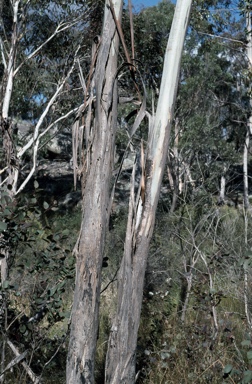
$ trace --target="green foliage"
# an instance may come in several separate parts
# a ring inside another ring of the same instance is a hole
[[[74,54],[78,45],[82,45],[82,53],[87,52],[91,45],[87,24],[89,14],[94,6],[91,1],[83,1],[77,0],[72,2],[46,1],[32,1],[20,5],[18,23],[18,36],[19,42],[17,51],[16,65],[19,69],[15,77],[13,95],[12,93],[10,115],[19,119],[26,119],[34,122],[38,119],[44,109],[46,103],[55,91],[56,87],[68,71],[73,61]],[[66,84],[66,90],[55,104],[53,109],[48,116],[47,125],[52,119],[54,114],[54,120],[73,107],[76,102],[80,103],[82,92],[73,92],[69,98],[69,89],[80,87],[77,72],[71,76],[70,84]],[[4,0],[1,11],[3,23],[3,27],[0,32],[2,40],[7,44],[6,36],[10,44],[12,29],[12,5]],[[43,45],[42,49],[38,51],[35,56],[26,61],[26,57]],[[4,72],[0,78],[4,84],[5,79]],[[62,32],[54,32],[60,28]],[[55,34],[52,40],[50,37]],[[70,28],[66,28],[69,23]],[[89,61],[86,56],[85,60]]]
[[[216,194],[219,188],[220,176],[224,175],[231,180],[231,171],[237,163],[240,163],[246,129],[246,124],[249,114],[249,95],[244,72],[247,67],[245,48],[244,42],[245,38],[244,20],[233,20],[232,15],[227,6],[220,2],[198,2],[193,9],[191,22],[193,27],[186,40],[181,72],[181,80],[178,93],[176,114],[179,130],[179,148],[180,164],[183,162],[189,165],[192,178],[196,184],[208,192]],[[194,16],[201,19],[200,24],[195,26]],[[227,7],[225,12],[219,12],[217,9]],[[219,37],[209,36],[209,32]]]
[[[5,324],[1,323],[2,329],[11,340],[18,340],[19,345],[25,347],[29,352],[32,369],[38,372],[42,372],[45,363],[54,355],[56,347],[63,343],[67,334],[71,307],[70,303],[75,269],[75,259],[72,255],[73,244],[79,227],[80,215],[76,218],[71,213],[73,229],[70,222],[62,221],[59,232],[52,228],[43,225],[45,215],[51,214],[51,221],[55,215],[47,201],[41,198],[42,194],[37,180],[34,184],[35,189],[32,196],[22,196],[14,201],[10,199],[7,191],[1,190],[1,246],[10,251],[9,262],[11,269],[9,278],[2,283],[1,290],[7,299],[8,304],[7,317],[7,328],[2,328]],[[60,361],[64,370],[65,355],[66,351],[62,347],[57,356],[58,366]],[[64,356],[61,362],[61,352]],[[54,364],[50,364],[52,370]],[[74,228],[77,220],[78,225]]]
[[[146,87],[154,90],[157,94],[161,79],[164,55],[166,48],[167,40],[171,26],[174,10],[174,5],[168,0],[163,0],[157,4],[157,6],[142,9],[139,13],[134,13],[134,35],[135,45],[134,49],[135,53],[135,60],[134,64],[138,67]],[[130,30],[129,15],[127,10],[124,10],[123,19],[122,23],[128,50],[132,52],[131,47]]]
[[[161,192],[165,204],[159,204],[156,228],[151,245],[145,284],[142,315],[138,342],[137,363],[140,372],[139,383],[217,383],[224,382],[249,383],[252,379],[251,367],[252,357],[251,338],[246,336],[248,329],[243,299],[243,271],[251,272],[251,218],[249,218],[248,245],[244,241],[244,215],[238,206],[216,206],[220,177],[223,173],[232,180],[239,172],[247,119],[250,112],[248,84],[250,77],[242,45],[225,37],[246,41],[243,24],[232,18],[228,8],[223,12],[212,12],[230,4],[228,2],[198,1],[194,3],[191,27],[186,41],[175,117],[179,120],[178,168],[188,164],[193,181],[178,197],[178,205],[173,214],[168,214],[172,192],[165,178],[166,192]],[[46,194],[36,179],[32,192],[10,201],[8,190],[1,190],[0,213],[0,242],[11,251],[10,263],[11,273],[0,289],[8,299],[7,335],[23,349],[28,349],[32,369],[41,373],[46,363],[59,347],[59,353],[49,369],[64,371],[66,351],[65,343],[71,307],[75,261],[71,253],[80,227],[82,213],[74,210],[63,214],[52,202],[52,197]],[[32,8],[23,10],[24,22],[20,27],[20,49],[16,64],[21,64],[24,57],[52,34],[61,19],[66,21],[84,12],[89,5],[93,11],[90,25],[85,18],[46,45],[40,53],[23,65],[15,82],[14,96],[12,100],[11,114],[36,121],[55,87],[71,65],[75,48],[79,43],[83,45],[81,64],[87,76],[90,61],[88,55],[91,39],[99,30],[103,11],[103,1],[53,2],[29,1]],[[135,21],[136,61],[146,85],[149,106],[153,88],[157,97],[162,72],[163,58],[170,29],[174,5],[168,1],[162,1],[155,7],[144,9],[134,16]],[[116,275],[123,253],[127,211],[124,190],[123,197],[114,207],[103,262],[104,266],[102,288],[108,287],[102,294],[100,328],[97,355],[97,381],[104,382],[104,362],[111,320],[116,300]],[[47,124],[84,100],[76,72],[48,117]],[[135,109],[135,105],[121,107],[119,114],[122,125],[116,139],[120,157],[128,140],[125,119]],[[132,81],[125,76],[119,79],[120,95],[132,95]],[[11,12],[5,1],[3,16],[7,39],[11,36]],[[124,29],[128,48],[130,44],[128,12],[124,11]],[[239,184],[236,179],[227,186],[231,197],[234,189],[238,189],[237,196],[241,202]],[[147,128],[143,122],[143,129],[131,144],[138,146],[140,137],[146,138]],[[214,34],[226,39],[214,39],[200,32]],[[218,332],[214,323],[214,310],[217,318]],[[171,139],[172,148],[176,138],[173,132]]]

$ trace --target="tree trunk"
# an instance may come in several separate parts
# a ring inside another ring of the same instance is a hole
[[[166,51],[161,87],[154,126],[149,135],[146,159],[145,176],[146,187],[143,200],[138,201],[138,205],[134,206],[134,199],[131,195],[124,254],[118,278],[118,298],[117,311],[113,321],[109,341],[106,361],[105,382],[111,384],[125,383],[130,384],[135,382],[135,363],[138,331],[140,319],[144,280],[150,241],[152,236],[155,220],[155,216],[163,174],[167,157],[168,146],[178,82],[183,45],[189,19],[191,4],[191,0],[178,0]]]
[[[249,195],[248,176],[248,154],[250,139],[250,134],[249,129],[247,129],[245,141],[244,145],[243,158],[243,169],[244,189],[244,207],[246,214],[247,214],[249,207]]]
[[[225,165],[221,176],[220,186],[220,190],[218,202],[221,205],[225,203],[226,184],[226,176],[227,168]]]
[[[8,59],[8,63],[4,62],[5,66],[4,80],[1,89],[1,93],[3,96],[1,104],[0,130],[3,140],[3,150],[5,158],[5,164],[7,176],[5,176],[5,181],[7,186],[6,190],[11,198],[13,200],[16,189],[19,171],[12,131],[12,125],[9,119],[9,112],[10,102],[13,90],[13,85],[15,64],[17,45],[17,31],[18,11],[20,0],[12,1],[13,21],[13,26],[11,44]],[[0,259],[1,279],[1,288],[8,277],[9,248],[7,244],[3,249],[0,249],[0,251],[5,257]],[[3,290],[0,295],[0,317],[2,318],[4,331],[6,330],[7,324],[7,299],[6,294]],[[1,371],[3,372],[5,367],[6,351],[5,352],[6,345],[5,334],[3,334],[1,348],[1,364],[0,362]],[[4,373],[0,378],[1,384],[5,379]],[[0,200],[1,198],[1,190],[0,192]]]
[[[106,230],[108,222],[109,200],[109,188],[112,174],[114,139],[117,120],[117,93],[116,80],[118,47],[119,43],[114,20],[109,5],[113,4],[116,17],[120,21],[121,17],[123,0],[114,0],[110,2],[106,1],[103,30],[97,60],[95,72],[96,106],[92,142],[90,146],[90,166],[85,176],[86,181],[83,193],[83,215],[79,238],[75,247],[76,263],[76,276],[69,345],[67,363],[67,384],[94,383],[94,363],[97,337],[102,264]]]
[[[243,158],[243,167],[244,189],[244,204],[245,214],[246,214],[250,207],[249,200],[249,196],[248,175],[248,157],[250,140],[250,136],[252,133],[252,114],[249,118],[244,147]],[[248,41],[247,46],[247,53],[249,69],[251,69],[252,65],[252,38],[251,34],[252,30],[251,19],[251,13],[249,10],[246,14],[246,19],[247,37]],[[250,105],[252,108],[252,99],[250,95]]]
[[[12,132],[12,125],[9,119],[9,110],[13,89],[14,74],[15,68],[16,54],[18,41],[17,30],[18,16],[19,6],[20,0],[12,1],[13,21],[13,28],[12,32],[11,45],[8,57],[8,63],[6,63],[4,78],[5,79],[2,89],[3,99],[1,103],[1,118],[0,125],[2,133],[3,141],[3,145],[5,156],[5,163],[8,167],[7,172],[7,178],[8,192],[12,198],[15,194],[17,185],[18,175],[18,163],[17,163],[15,147]],[[2,272],[2,276],[6,273]]]
[[[173,165],[171,161],[171,156],[168,152],[168,172],[170,183],[171,188],[173,191],[173,196],[170,211],[171,214],[175,211],[179,194],[181,192],[179,188],[181,184],[180,168],[179,153],[178,147],[179,143],[179,123],[178,119],[176,119],[175,124],[175,136],[173,150]],[[169,168],[170,164],[172,164],[170,170]]]
[[[252,133],[252,115],[250,115],[248,122],[243,155],[243,169],[244,191],[244,218],[245,224],[244,222],[245,228],[244,234],[245,240],[245,245],[248,246],[248,212],[250,208],[249,197],[248,172],[248,159],[250,140],[250,136]],[[248,275],[249,271],[246,261],[243,265],[244,273],[244,300],[245,312],[248,324],[251,330],[252,326],[251,314],[249,309],[248,292]],[[249,71],[252,67],[252,35],[251,37],[252,29],[251,12],[249,9],[246,14],[246,18],[247,40],[248,40],[247,47],[247,55],[249,62]],[[250,107],[252,107],[252,99],[250,95]]]

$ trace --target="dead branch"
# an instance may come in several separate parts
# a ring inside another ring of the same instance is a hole
[[[31,380],[34,384],[39,384],[40,382],[39,378],[37,377],[26,362],[21,362],[22,365],[26,371]],[[14,354],[15,356],[19,358],[19,362],[20,361],[25,357],[24,355],[23,357],[24,353],[22,354],[21,355],[17,347],[15,347],[13,343],[8,339],[7,342],[8,345]],[[22,356],[22,359],[21,358]]]

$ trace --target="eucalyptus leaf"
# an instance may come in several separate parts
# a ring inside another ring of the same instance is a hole
[[[223,372],[225,373],[223,374],[230,374],[233,368],[234,367],[230,364],[227,364],[224,368]]]
[[[39,184],[37,180],[35,180],[34,183],[34,188],[37,189],[39,188]]]
[[[11,215],[11,211],[9,209],[5,208],[3,212],[4,217],[5,216],[7,216]]]
[[[49,207],[49,204],[45,201],[43,203],[43,207],[46,211]]]
[[[241,343],[242,346],[251,346],[251,341],[249,340],[243,340]]]
[[[7,223],[3,222],[0,221],[0,231],[3,231],[7,229]]]
[[[247,384],[251,383],[252,377],[252,371],[250,370],[248,370],[244,372],[243,375],[242,384]]]
[[[251,350],[247,352],[247,356],[248,360],[252,360],[252,350]]]
[[[10,285],[10,282],[8,280],[4,280],[6,281],[3,281],[2,286],[3,289],[8,289]]]
[[[162,351],[160,354],[161,359],[164,360],[170,357],[170,353],[165,351]]]

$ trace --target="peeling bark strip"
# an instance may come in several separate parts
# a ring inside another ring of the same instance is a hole
[[[94,74],[96,93],[96,100],[95,117],[93,123],[92,145],[89,150],[90,164],[82,176],[86,179],[83,194],[83,215],[79,238],[75,248],[76,259],[76,276],[70,336],[67,363],[67,373],[66,380],[67,384],[94,383],[94,363],[98,326],[99,304],[101,281],[101,272],[106,230],[108,217],[107,212],[109,204],[109,189],[112,172],[114,141],[117,118],[117,88],[115,82],[117,70],[117,58],[119,41],[113,17],[107,0],[105,8],[103,31]],[[113,0],[113,5],[117,19],[121,21],[123,0]]]
[[[189,18],[192,0],[178,0],[176,7],[172,26],[166,51],[162,80],[154,126],[150,132],[148,140],[145,183],[145,199],[144,206],[140,203],[134,207],[131,207],[134,201],[131,197],[124,253],[118,277],[118,297],[117,312],[113,321],[108,346],[106,365],[106,384],[116,384],[120,383],[131,384],[135,383],[135,358],[137,343],[137,335],[139,326],[145,273],[150,242],[153,231],[157,204],[166,161],[171,127],[173,116],[173,109],[175,104],[182,51]],[[139,210],[142,210],[140,223],[136,227],[136,220]]]

